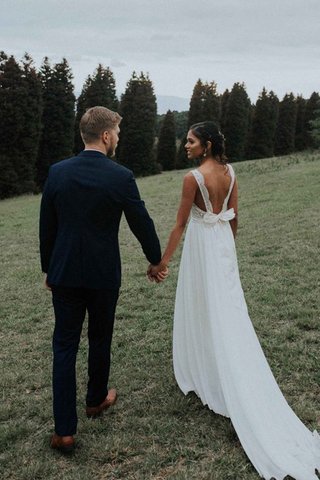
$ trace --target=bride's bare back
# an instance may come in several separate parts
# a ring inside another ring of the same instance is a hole
[[[221,212],[224,200],[227,196],[231,182],[231,178],[228,167],[225,165],[213,162],[205,162],[197,169],[203,174],[205,185],[209,194],[209,198],[213,208],[213,213],[217,214]],[[194,203],[202,210],[206,210],[202,195],[198,188],[195,195]]]

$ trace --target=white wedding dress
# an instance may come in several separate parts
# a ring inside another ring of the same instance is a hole
[[[312,434],[289,407],[276,382],[262,350],[249,316],[239,276],[234,239],[229,222],[234,216],[234,209],[227,209],[228,202],[234,183],[235,177],[232,167],[228,165],[231,182],[228,195],[219,214],[214,214],[203,176],[199,170],[192,171],[203,197],[206,208],[206,213],[193,204],[189,223],[185,237],[176,295],[173,340],[173,359],[175,376],[180,389],[186,394],[191,391],[195,392],[204,404],[217,413],[230,418],[245,452],[260,475],[267,480],[271,479],[282,480],[287,474],[298,480],[317,480],[315,469],[320,470],[320,437],[315,430]]]

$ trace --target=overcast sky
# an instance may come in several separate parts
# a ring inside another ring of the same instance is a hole
[[[170,95],[190,98],[195,83],[199,77],[205,81],[216,81],[221,93],[238,81],[244,81],[249,95],[254,102],[263,85],[281,97],[287,92],[302,93],[306,98],[314,91],[320,91],[320,0],[110,0],[0,0],[0,49],[20,59],[26,50],[39,65],[46,54],[54,63],[66,57],[72,68],[77,92],[81,91],[82,85],[88,74],[92,74],[98,63],[111,67],[115,76],[118,93],[123,92],[133,70],[148,72],[158,95]]]

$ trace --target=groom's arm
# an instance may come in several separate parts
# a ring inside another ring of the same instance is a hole
[[[156,265],[161,261],[161,249],[159,240],[155,230],[154,224],[146,208],[144,203],[140,197],[139,191],[132,172],[127,182],[127,188],[124,201],[124,213],[129,226],[131,230],[141,244],[144,253],[146,257],[151,264]]]
[[[42,196],[40,211],[39,234],[40,244],[40,248],[41,266],[44,273],[48,272],[50,261],[56,238],[57,230],[57,218],[50,186],[50,172],[44,188]]]

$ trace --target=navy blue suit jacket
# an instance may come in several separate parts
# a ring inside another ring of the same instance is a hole
[[[116,163],[98,151],[84,150],[78,156],[62,161],[51,166],[43,193],[40,214],[40,248],[42,271],[48,274],[48,283],[53,285],[99,289],[104,288],[119,288],[121,281],[121,268],[118,238],[119,224],[123,212],[132,231],[139,241],[149,262],[153,264],[159,264],[161,257],[160,245],[153,223],[142,201],[132,171]]]

